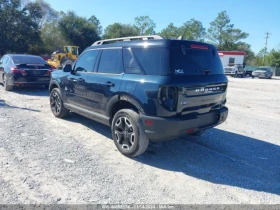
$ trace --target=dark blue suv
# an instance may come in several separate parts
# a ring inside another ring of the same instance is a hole
[[[210,44],[184,40],[172,40],[164,39],[158,36],[141,36],[98,41],[84,51],[73,65],[65,65],[62,71],[52,72],[50,84],[50,104],[53,114],[57,117],[63,118],[71,111],[95,120],[111,127],[112,135],[116,146],[121,153],[129,157],[134,157],[143,153],[148,148],[149,140],[154,142],[168,140],[185,135],[199,135],[207,129],[218,125],[226,120],[229,111],[225,106],[228,79],[224,74],[222,65],[216,48]]]

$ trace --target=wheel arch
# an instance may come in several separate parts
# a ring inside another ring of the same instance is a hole
[[[52,81],[50,84],[49,88],[49,92],[53,91],[51,90],[55,88],[60,88],[60,86],[57,81]]]
[[[115,114],[115,113],[122,109],[131,109],[135,111],[140,114],[145,114],[145,113],[139,102],[131,96],[124,94],[119,94],[121,95],[116,95],[111,98],[108,102],[107,104],[106,111],[107,116],[109,116],[110,120],[110,124]]]

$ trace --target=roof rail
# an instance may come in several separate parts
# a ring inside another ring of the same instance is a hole
[[[100,40],[93,43],[92,46],[97,45],[101,45],[115,42],[120,41],[125,41],[142,40],[148,40],[155,39],[153,40],[160,39],[164,39],[161,36],[157,35],[151,35],[147,36],[138,36],[126,37],[111,39]]]

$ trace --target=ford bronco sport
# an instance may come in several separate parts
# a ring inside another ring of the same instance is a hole
[[[54,71],[51,76],[50,87],[50,104],[52,112],[56,117],[63,118],[71,111],[82,115],[107,125],[111,126],[112,136],[117,149],[125,156],[134,157],[143,153],[147,148],[150,140],[154,142],[168,140],[185,135],[199,135],[205,130],[218,125],[226,120],[229,111],[225,106],[228,79],[224,74],[222,65],[216,48],[212,45],[193,41],[164,39],[158,36],[142,36],[140,37],[130,37],[98,41],[84,51],[73,65],[65,65],[62,70]]]

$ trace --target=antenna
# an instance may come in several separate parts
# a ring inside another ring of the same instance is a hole
[[[182,34],[179,38],[178,36],[178,40],[183,40],[183,37],[184,37],[187,30],[187,28],[186,28],[183,34],[183,35]]]

